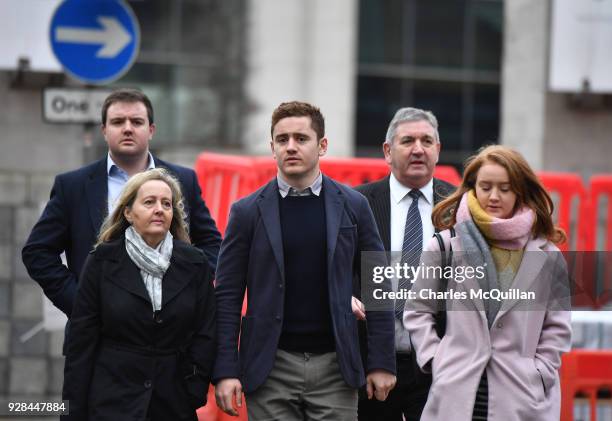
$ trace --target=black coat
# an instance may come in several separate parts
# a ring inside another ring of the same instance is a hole
[[[175,239],[170,265],[162,281],[162,309],[154,314],[150,300],[139,270],[129,257],[125,248],[125,239],[121,239],[103,244],[90,254],[84,265],[71,320],[72,324],[68,337],[64,379],[63,399],[70,400],[70,415],[61,418],[70,421],[101,420],[196,420],[195,410],[205,404],[215,352],[215,301],[211,273],[205,257],[200,250]]]

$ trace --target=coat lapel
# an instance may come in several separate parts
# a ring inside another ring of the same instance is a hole
[[[391,250],[390,243],[390,215],[391,213],[390,198],[389,175],[378,182],[376,184],[368,194],[369,203],[378,226],[379,231],[385,250]]]
[[[204,260],[195,260],[187,256],[183,251],[180,244],[175,239],[174,243],[171,263],[162,280],[162,311],[166,304],[181,292],[191,281],[198,272],[198,268],[197,264],[202,264]]]
[[[338,188],[329,178],[324,175],[323,178],[323,191],[325,202],[326,221],[327,233],[327,262],[328,267],[331,267],[339,233],[340,226],[345,199],[341,192]]]
[[[87,180],[85,192],[87,197],[89,212],[93,229],[96,236],[108,211],[107,205],[108,197],[108,190],[106,164],[106,157],[97,163],[90,173]]]
[[[257,202],[265,229],[276,261],[283,281],[285,280],[284,259],[283,250],[282,235],[280,223],[280,217],[277,180],[274,177],[268,184],[261,193]]]
[[[526,292],[534,290],[531,287],[534,282],[536,282],[543,267],[547,259],[547,253],[540,248],[546,244],[546,240],[540,238],[529,240],[526,246],[524,255],[513,282],[510,288]],[[523,300],[518,299],[512,299],[504,300],[500,309],[497,315],[496,320],[513,307]]]
[[[109,259],[110,268],[109,273],[109,280],[119,287],[141,298],[150,303],[151,301],[138,268],[128,256],[125,246],[125,240],[117,242],[117,248]]]

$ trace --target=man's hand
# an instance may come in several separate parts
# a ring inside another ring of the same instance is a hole
[[[380,401],[386,400],[388,394],[394,387],[396,383],[396,376],[384,370],[372,370],[367,376],[367,391],[368,399],[372,399],[373,396]]]
[[[238,416],[238,408],[242,407],[242,387],[240,381],[235,378],[227,378],[218,382],[215,388],[215,394],[217,406],[226,413],[232,416]]]
[[[357,298],[353,296],[351,300],[351,305],[353,314],[354,314],[358,321],[359,320],[364,320],[366,319],[365,308],[364,304],[358,299]]]

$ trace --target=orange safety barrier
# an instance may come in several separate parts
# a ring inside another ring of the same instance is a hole
[[[242,197],[254,191],[276,175],[276,162],[270,157],[253,157],[226,155],[206,152],[199,155],[195,165],[195,170],[198,176],[198,181],[202,189],[204,199],[219,229],[223,233],[227,224],[228,216],[232,203]],[[353,186],[377,180],[389,174],[388,164],[382,159],[372,158],[330,158],[321,159],[321,169],[323,173],[343,183]],[[437,166],[433,176],[457,185],[461,181],[461,177],[453,166]]]
[[[558,212],[556,223],[567,233],[568,241],[558,247],[563,251],[570,250],[588,250],[591,242],[590,238],[592,231],[589,227],[588,218],[590,211],[588,196],[587,192],[583,185],[581,177],[576,174],[569,173],[541,172],[537,175],[544,186],[550,194],[559,198],[555,206]],[[574,200],[577,200],[577,204],[574,209]],[[572,228],[571,222],[575,220],[575,224]]]
[[[241,408],[239,408],[239,414],[237,418],[226,414],[217,407],[216,404],[214,390],[214,388],[211,384],[207,397],[208,400],[206,405],[198,409],[197,412],[198,421],[247,421],[248,418],[243,394],[243,404]]]
[[[597,421],[597,396],[599,391],[612,390],[612,352],[606,351],[575,350],[563,355],[560,373],[561,379],[561,421],[574,421],[575,397],[585,397],[588,401],[590,412],[590,417],[586,418],[592,421]],[[612,402],[609,398],[606,402],[609,406]],[[608,419],[599,421],[607,421]]]
[[[612,175],[594,175],[590,181],[590,192],[591,210],[590,225],[592,232],[589,238],[591,250],[597,250],[597,230],[599,218],[598,217],[599,200],[604,197],[607,197],[607,210],[605,219],[604,234],[604,250],[612,251]]]
[[[612,175],[603,175],[599,174],[592,177],[590,181],[590,210],[591,214],[586,219],[592,232],[589,236],[591,250],[602,250],[612,252]],[[603,265],[599,267],[601,271],[599,274],[600,287],[603,292],[599,298],[602,305],[608,302],[612,301],[612,253],[605,253]],[[603,230],[599,230],[599,226],[600,216],[599,211],[600,199],[607,198],[606,208],[602,209],[604,225]],[[602,242],[597,241],[602,238]]]
[[[220,231],[224,232],[232,203],[255,190],[259,186],[257,176],[253,171],[253,158],[249,157],[226,155],[210,153],[201,153],[196,161],[195,169],[202,192],[208,208]]]
[[[336,158],[326,157],[321,159],[320,163],[321,171],[331,178],[351,186],[355,186],[366,183],[378,180],[388,175],[390,171],[388,165],[383,159],[375,158]],[[267,157],[256,157],[254,159],[255,170],[262,185],[276,175],[277,170],[275,161]],[[444,180],[452,184],[457,185],[461,182],[461,177],[455,168],[451,166],[438,165],[434,172],[434,177]]]

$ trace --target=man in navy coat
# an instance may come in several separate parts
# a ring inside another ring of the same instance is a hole
[[[324,135],[324,120],[318,108],[306,103],[292,102],[282,104],[272,113],[271,148],[278,167],[277,177],[261,188],[233,205],[219,257],[216,292],[218,337],[217,359],[213,373],[218,407],[235,416],[245,391],[249,420],[272,419],[292,420],[315,419],[354,420],[357,415],[357,389],[367,383],[368,395],[383,401],[395,383],[394,323],[392,311],[368,312],[368,357],[365,372],[361,361],[356,320],[351,310],[352,285],[355,277],[359,276],[361,251],[384,251],[373,216],[366,199],[359,193],[321,174],[318,159],[326,153],[327,141]],[[246,289],[249,308],[245,317],[239,318]]]
[[[40,218],[34,227],[22,251],[22,258],[30,276],[41,285],[46,296],[70,318],[79,277],[84,262],[96,241],[99,229],[105,216],[113,209],[113,202],[118,196],[124,184],[131,175],[155,167],[166,167],[180,182],[185,200],[185,207],[189,220],[189,233],[193,244],[204,252],[214,272],[221,240],[215,223],[201,197],[201,191],[193,170],[168,163],[154,157],[149,151],[149,143],[155,132],[152,104],[147,96],[138,90],[120,89],[108,95],[103,105],[101,130],[108,145],[108,155],[102,159],[79,169],[58,175],[52,188],[50,198]],[[61,263],[61,255],[65,251],[67,266]]]

